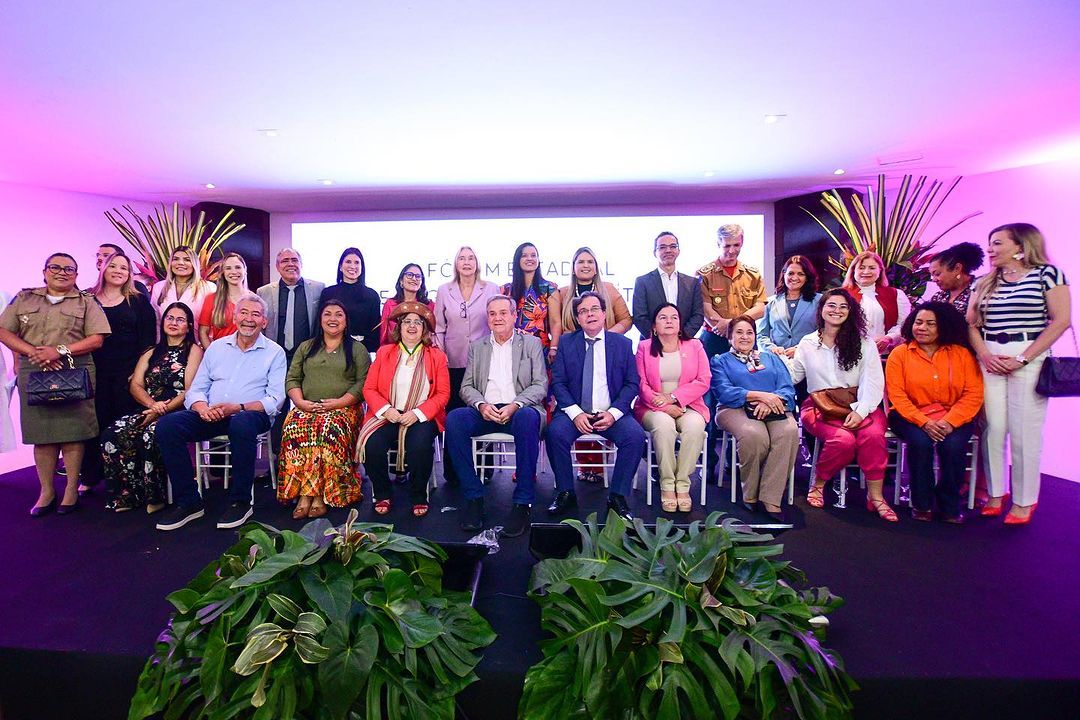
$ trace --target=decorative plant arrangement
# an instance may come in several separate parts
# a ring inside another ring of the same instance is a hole
[[[893,200],[887,198],[885,174],[880,174],[876,189],[867,187],[864,199],[854,195],[846,204],[838,191],[832,190],[821,193],[821,205],[839,224],[847,238],[841,240],[811,211],[803,208],[825,231],[841,251],[840,259],[830,258],[830,262],[844,273],[854,256],[866,250],[873,250],[882,257],[890,284],[903,290],[911,297],[920,297],[925,291],[929,276],[928,265],[932,247],[945,235],[967,220],[980,214],[976,212],[966,215],[933,239],[923,240],[926,229],[946,199],[962,178],[957,177],[947,184],[934,180],[926,187],[928,177],[920,176],[912,187],[913,176],[905,174]]]
[[[581,535],[581,547],[565,559],[542,560],[533,570],[529,595],[541,606],[543,628],[553,636],[542,643],[544,659],[528,671],[519,710],[522,720],[557,718],[599,719],[772,718],[847,718],[851,713],[850,692],[857,688],[835,653],[824,648],[814,633],[809,619],[835,610],[843,601],[823,587],[797,591],[791,585],[806,582],[802,573],[776,557],[783,547],[718,512],[684,530],[661,517],[653,533],[636,519],[632,532],[619,516],[611,512],[602,531],[592,514],[585,523],[567,520]]]
[[[324,518],[310,523],[297,533],[251,522],[240,530],[240,540],[219,559],[207,566],[184,588],[168,595],[176,611],[140,676],[128,720],[159,714],[166,720],[177,718],[294,718],[301,720],[348,718],[453,718],[455,696],[476,679],[477,652],[496,638],[488,623],[469,605],[469,594],[443,590],[442,581],[443,550],[433,543],[393,532],[389,525],[355,523],[357,512],[352,510],[345,525],[335,530]]]
[[[227,238],[243,229],[247,225],[228,221],[234,210],[229,209],[212,229],[206,223],[205,212],[200,211],[193,225],[187,212],[181,212],[178,203],[173,203],[171,213],[165,204],[154,210],[154,214],[142,218],[128,204],[122,207],[132,219],[127,219],[119,208],[104,212],[107,219],[137,252],[142,259],[132,258],[139,272],[157,281],[164,278],[172,251],[179,246],[191,247],[198,259],[201,278],[215,281],[219,272],[220,260],[212,260],[213,255]]]

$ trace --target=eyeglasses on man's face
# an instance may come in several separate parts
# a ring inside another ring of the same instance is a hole
[[[598,305],[593,305],[591,306],[582,306],[578,308],[577,314],[580,316],[587,316],[593,314],[599,314],[603,313],[603,309]]]
[[[69,275],[77,273],[77,267],[75,266],[66,265],[62,266],[57,264],[48,264],[44,268],[56,275],[67,274]]]

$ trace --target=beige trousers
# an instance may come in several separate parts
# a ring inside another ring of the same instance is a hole
[[[643,417],[642,424],[645,430],[651,433],[653,448],[659,468],[660,486],[663,491],[689,492],[690,486],[689,476],[698,462],[705,438],[706,420],[695,410],[688,410],[676,420],[666,413],[648,410]],[[677,459],[675,448],[677,437],[681,443]]]
[[[799,442],[798,426],[793,417],[768,423],[749,418],[742,408],[724,408],[717,411],[717,424],[737,440],[744,502],[761,501],[770,505],[781,506],[786,489],[789,475],[796,459]]]

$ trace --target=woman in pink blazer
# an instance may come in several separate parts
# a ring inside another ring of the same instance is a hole
[[[701,343],[684,335],[681,330],[682,324],[677,307],[669,303],[659,306],[653,314],[651,338],[641,342],[638,347],[636,360],[640,383],[640,391],[634,409],[635,417],[651,435],[660,475],[662,509],[666,512],[689,511],[692,506],[689,476],[700,456],[710,415],[702,397],[710,387],[711,377],[708,359]],[[678,458],[674,449],[677,437],[681,443]]]

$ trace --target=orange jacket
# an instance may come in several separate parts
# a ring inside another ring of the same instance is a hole
[[[429,384],[429,397],[416,408],[428,419],[435,421],[440,431],[445,430],[446,409],[450,396],[450,387],[447,358],[441,350],[432,346],[425,348],[423,355],[424,370]],[[375,362],[371,365],[363,387],[363,395],[368,408],[364,419],[365,423],[375,416],[376,412],[390,403],[391,390],[401,351],[398,344],[380,346],[377,352]]]
[[[941,346],[930,359],[913,341],[896,347],[889,356],[886,365],[886,392],[889,404],[906,420],[921,427],[931,418],[921,409],[937,403],[947,410],[943,419],[955,428],[972,421],[982,407],[984,394],[982,374],[973,355],[964,347],[956,345]]]

